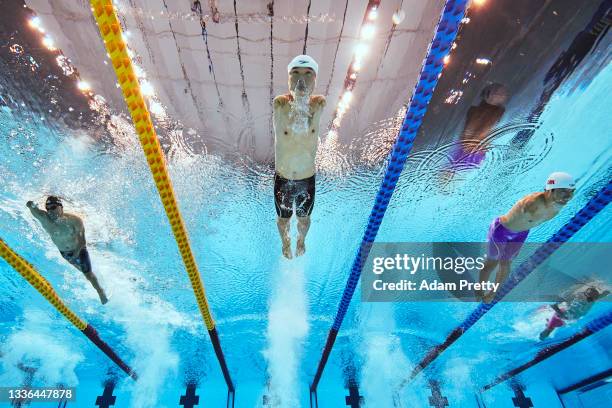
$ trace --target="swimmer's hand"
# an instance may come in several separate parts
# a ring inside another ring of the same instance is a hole
[[[37,205],[32,201],[28,201],[26,204],[27,207],[31,209],[36,208],[37,208]]]

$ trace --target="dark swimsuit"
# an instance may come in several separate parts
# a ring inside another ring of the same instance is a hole
[[[274,192],[276,213],[280,218],[290,218],[293,213],[293,206],[295,201],[296,215],[299,217],[305,217],[311,215],[313,209],[315,197],[315,176],[299,180],[291,180],[284,178],[275,172]]]
[[[85,274],[90,273],[92,270],[89,254],[85,245],[75,257],[75,251],[60,251],[61,255],[70,263],[76,267],[80,270]]]

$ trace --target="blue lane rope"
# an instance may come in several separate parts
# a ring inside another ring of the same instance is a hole
[[[482,303],[457,327],[450,333],[442,344],[433,347],[428,353],[414,368],[409,378],[403,381],[400,387],[405,385],[456,341],[485,314],[536,268],[562,245],[567,241],[612,201],[612,179],[607,184],[599,190],[597,194],[588,201],[586,205],[563,226],[545,243],[515,270],[503,285],[494,300],[489,304]]]
[[[397,183],[420,126],[422,122],[440,75],[444,66],[444,57],[448,55],[466,11],[467,0],[447,0],[422,67],[419,79],[414,89],[411,101],[399,133],[390,156],[385,174],[375,200],[362,241],[359,247],[332,326],[329,333],[318,367],[311,386],[311,393],[316,391],[317,386],[343,320],[346,314],[366,260],[376,236]]]
[[[563,244],[567,241],[610,202],[612,198],[612,180],[610,180],[585,206],[556,233],[542,245],[536,251],[531,257],[522,263],[519,267],[502,286],[497,294],[495,299],[489,304],[481,303],[477,308],[460,326],[462,331],[466,331],[474,324],[489,310],[504,297]]]
[[[448,0],[445,6],[434,37],[423,65],[419,80],[414,90],[411,102],[390,156],[388,166],[375,200],[362,241],[353,264],[332,328],[339,330],[347,311],[366,259],[379,229],[394,190],[425,114],[444,64],[443,59],[448,54],[457,34],[461,21],[465,15],[467,0]]]
[[[492,382],[481,389],[485,391],[513,377],[560,352],[594,334],[612,324],[612,311],[610,311],[588,323],[583,329],[560,343],[544,348],[537,353],[533,359],[499,376]]]
[[[585,329],[592,333],[595,333],[605,328],[612,323],[612,312],[608,312],[608,313],[595,319],[587,324],[585,327]]]

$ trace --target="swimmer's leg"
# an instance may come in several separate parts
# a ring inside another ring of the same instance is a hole
[[[499,260],[499,268],[496,274],[496,283],[501,287],[508,277],[511,265],[511,261],[507,260]],[[491,291],[485,295],[483,299],[484,303],[489,303],[496,297],[496,292]]]
[[[499,261],[495,259],[487,258],[485,261],[484,265],[480,272],[479,280],[480,282],[485,281],[489,281],[490,276],[497,266]],[[476,300],[482,300],[484,296],[484,292],[481,290],[475,291]]]
[[[499,269],[496,278],[496,283],[500,284],[500,287],[506,280],[509,274],[511,266],[511,261],[509,260],[500,260],[499,265]]]
[[[87,273],[83,273],[86,278],[92,285],[97,292],[100,298],[101,304],[105,304],[109,301],[104,291],[101,287],[96,277],[93,273],[94,272],[91,272]]]
[[[72,261],[73,265],[83,273],[86,278],[92,285],[97,292],[100,298],[102,304],[106,304],[109,301],[104,291],[101,287],[96,277],[92,271],[92,268],[90,258],[88,251],[85,246],[80,252],[77,258]]]
[[[298,220],[298,235],[296,249],[296,255],[301,257],[305,252],[305,239],[311,223],[310,216],[313,210],[315,199],[315,176],[313,176],[300,182],[300,193],[296,202],[296,213]]]
[[[296,256],[302,256],[305,252],[305,239],[308,231],[310,227],[310,216],[300,217],[298,215],[298,235],[296,249]]]
[[[277,224],[279,232],[282,242],[282,252],[284,256],[288,259],[292,259],[291,246],[291,241],[289,236],[290,228],[290,222],[291,218],[277,217]]]
[[[542,331],[539,336],[539,340],[543,340],[549,337],[552,332],[554,331],[554,327],[548,327]]]

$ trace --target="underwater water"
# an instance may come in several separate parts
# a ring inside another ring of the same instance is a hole
[[[177,407],[187,383],[196,382],[201,406],[224,407],[228,392],[175,242],[136,135],[130,130],[114,132],[107,141],[96,140],[87,129],[74,130],[40,114],[40,108],[4,83],[0,113],[0,238],[33,265],[52,285],[67,305],[96,330],[139,375],[138,382],[129,378],[56,311],[9,265],[0,261],[0,386],[76,387],[78,400],[66,406],[92,407],[109,379],[115,382],[116,407]],[[236,390],[236,407],[283,406],[309,406],[309,389],[386,165],[383,160],[372,164],[331,149],[322,151],[315,208],[305,256],[290,261],[282,257],[273,203],[273,167],[190,150],[179,132],[165,148],[170,174]],[[479,389],[504,372],[532,358],[543,347],[569,338],[595,317],[611,310],[610,303],[598,302],[582,320],[557,330],[547,342],[537,340],[546,320],[539,302],[500,303],[412,382],[398,391],[398,387],[430,348],[438,344],[476,308],[476,302],[374,303],[361,302],[356,292],[317,391],[319,407],[346,407],[347,383],[357,379],[365,407],[432,407],[429,379],[436,378],[450,407],[514,407],[514,392],[508,382],[482,393]],[[484,242],[490,222],[529,192],[540,191],[548,174],[559,169],[573,174],[577,181],[576,195],[557,217],[530,232],[528,242],[544,242],[572,217],[610,179],[612,166],[611,114],[612,66],[606,65],[587,82],[567,81],[555,94],[540,117],[540,125],[519,154],[510,147],[514,131],[500,131],[481,166],[462,173],[446,186],[436,182],[441,168],[423,148],[408,160],[376,240],[382,242]],[[609,384],[584,400],[570,394],[563,399],[555,392],[612,367],[612,327],[606,328],[521,375],[521,383],[536,407],[602,407],[612,400]],[[42,206],[47,194],[62,196],[66,211],[83,217],[93,268],[111,299],[104,307],[83,275],[66,263],[24,204],[30,199]],[[572,238],[572,242],[612,242],[612,209],[608,206]],[[509,117],[517,120],[524,111],[518,95],[508,107]],[[498,129],[508,129],[513,120],[504,118]]]

